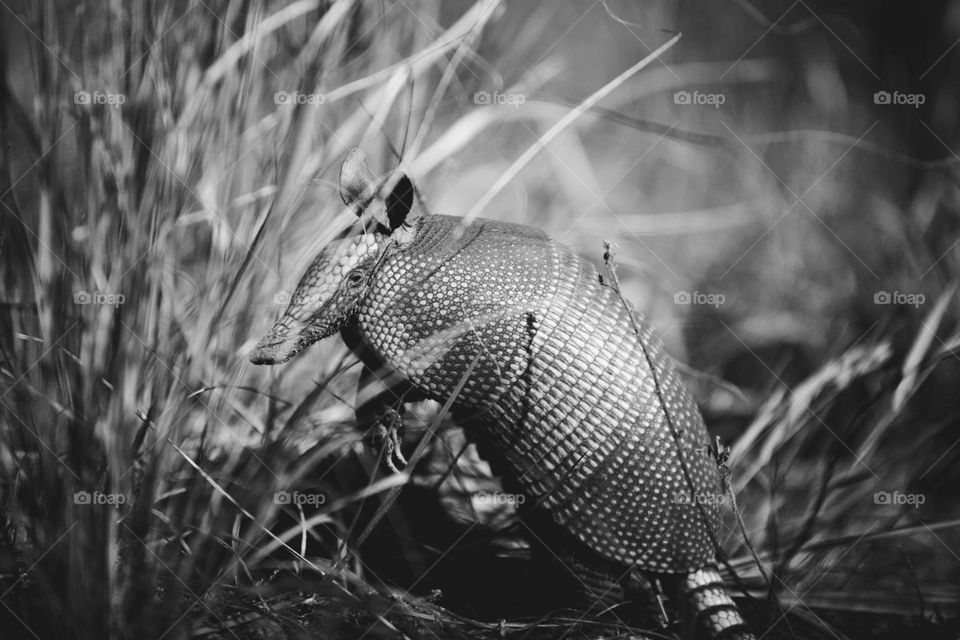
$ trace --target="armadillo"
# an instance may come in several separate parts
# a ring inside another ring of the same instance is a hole
[[[376,369],[412,392],[384,393],[371,402],[385,404],[377,417],[390,424],[397,417],[387,405],[424,397],[446,403],[453,395],[453,406],[481,429],[525,495],[583,550],[573,562],[585,585],[596,583],[591,572],[612,576],[611,567],[675,577],[684,604],[714,638],[754,638],[727,592],[715,563],[721,489],[717,465],[710,453],[706,428],[696,405],[650,325],[629,312],[618,292],[602,280],[596,266],[539,230],[527,226],[479,218],[464,225],[461,218],[414,212],[414,185],[399,170],[378,181],[372,174],[361,151],[354,149],[341,166],[340,195],[362,220],[357,226],[326,246],[307,269],[281,318],[259,342],[250,357],[255,364],[282,364],[316,341],[338,332],[364,361],[367,380]]]

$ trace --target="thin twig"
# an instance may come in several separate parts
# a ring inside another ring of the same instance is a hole
[[[660,407],[663,411],[669,429],[676,445],[679,461],[692,496],[696,494],[696,489],[687,463],[684,457],[683,447],[677,430],[662,392],[655,365],[641,337],[640,325],[630,305],[623,295],[614,259],[614,244],[604,239],[604,261],[610,272],[613,288],[630,318],[632,326],[645,357],[655,389]],[[723,553],[722,548],[711,523],[711,519],[705,511],[704,506],[699,500],[692,500],[697,507],[706,525],[706,530],[721,561],[731,574],[745,595],[749,596],[747,589]]]

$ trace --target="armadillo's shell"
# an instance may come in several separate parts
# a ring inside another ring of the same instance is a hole
[[[555,520],[588,546],[615,561],[653,571],[679,572],[696,570],[715,557],[709,530],[718,526],[719,483],[716,467],[705,447],[709,440],[700,414],[651,328],[643,324],[639,339],[616,292],[600,283],[595,266],[532,228],[484,220],[475,221],[453,242],[459,219],[443,216],[425,216],[414,242],[388,256],[360,310],[359,325],[364,339],[385,363],[435,399],[446,400],[473,362],[475,366],[455,404],[481,419],[527,493],[551,512]],[[678,457],[678,445],[657,395],[648,360],[654,363],[663,398],[677,429],[689,480]]]

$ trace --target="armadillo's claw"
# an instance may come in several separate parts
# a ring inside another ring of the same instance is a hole
[[[394,473],[399,473],[408,463],[402,452],[401,445],[404,428],[402,418],[395,409],[387,409],[378,419],[371,429],[367,436],[368,446],[376,452],[380,453],[388,469]]]
[[[390,470],[394,473],[399,473],[408,465],[408,460],[404,457],[401,447],[401,442],[402,422],[400,428],[386,428],[387,433],[383,450],[385,463]]]

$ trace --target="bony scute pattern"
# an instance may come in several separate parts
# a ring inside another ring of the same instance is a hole
[[[446,400],[475,359],[476,363],[454,405],[469,410],[501,449],[522,487],[575,536],[610,559],[654,571],[682,572],[701,567],[714,556],[708,527],[716,527],[716,505],[705,505],[706,522],[698,504],[677,504],[676,495],[691,490],[656,392],[642,344],[646,344],[665,398],[679,429],[686,465],[696,490],[715,493],[720,489],[716,468],[702,446],[709,440],[697,410],[648,326],[638,338],[615,291],[602,285],[593,265],[542,235],[517,236],[515,226],[481,220],[468,227],[458,241],[453,241],[459,219],[433,215],[420,223],[425,242],[387,255],[370,294],[358,311],[360,332],[378,355],[435,399]]]

